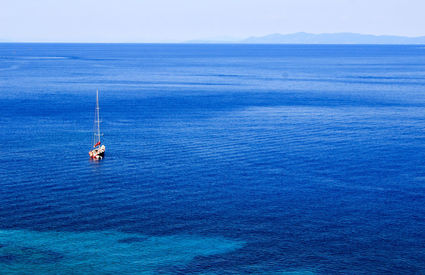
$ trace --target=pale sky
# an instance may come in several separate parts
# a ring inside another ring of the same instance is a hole
[[[425,36],[425,0],[179,0],[70,0],[66,1],[56,0],[0,0],[0,40],[38,42],[177,42],[195,39],[245,38],[251,36],[261,36],[274,33],[287,34],[297,32],[324,33],[347,32],[382,35]]]

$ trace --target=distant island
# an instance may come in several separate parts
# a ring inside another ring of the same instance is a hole
[[[234,43],[257,44],[425,44],[425,36],[415,37],[396,36],[386,35],[371,35],[352,33],[335,33],[315,34],[300,32],[296,33],[290,34],[274,34],[258,37],[251,37],[240,40],[198,40],[186,41],[186,43]]]

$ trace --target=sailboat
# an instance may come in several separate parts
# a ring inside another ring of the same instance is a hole
[[[89,153],[91,159],[95,159],[98,160],[103,158],[105,153],[105,146],[101,145],[101,141],[100,139],[101,135],[100,130],[100,125],[99,104],[99,93],[97,89],[96,94],[96,100],[95,117],[94,124],[93,145],[93,149]]]

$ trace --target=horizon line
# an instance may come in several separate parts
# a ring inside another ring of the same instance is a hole
[[[264,45],[295,46],[299,45],[300,46],[425,46],[425,43],[251,43],[229,42],[8,42],[4,41],[0,43],[1,44],[64,44],[76,44],[84,45],[82,44],[99,45],[108,45],[112,44],[121,45],[242,45]]]
[[[251,36],[240,38],[232,38],[230,37],[226,39],[214,38],[199,38],[177,41],[155,41],[151,42],[141,41],[68,41],[30,40],[25,41],[2,39],[0,37],[0,43],[17,43],[28,44],[32,43],[36,44],[40,43],[63,44],[325,44],[336,44],[334,45],[345,44],[350,45],[365,44],[369,45],[373,44],[382,45],[382,44],[407,45],[411,44],[414,45],[419,43],[394,42],[390,43],[362,43],[354,42],[332,43],[322,42],[324,43],[306,42],[297,43],[285,42],[268,43],[270,42],[251,43],[245,41],[252,39],[260,39],[272,36],[283,36],[281,37],[304,34],[305,35],[315,36],[330,35],[355,35],[373,38],[371,37],[384,39],[387,38],[412,39],[425,39],[425,35],[415,36],[409,36],[385,34],[372,34],[349,32],[318,33],[310,33],[300,31],[302,32],[295,32],[283,34],[281,33],[271,33],[263,35]]]

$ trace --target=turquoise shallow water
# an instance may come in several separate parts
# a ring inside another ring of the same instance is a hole
[[[25,230],[1,230],[0,235],[0,251],[1,259],[0,268],[3,273],[30,274],[113,274],[122,273],[127,274],[144,273],[148,274],[165,273],[176,271],[179,266],[184,266],[196,257],[201,256],[208,256],[232,251],[242,247],[244,243],[218,238],[212,238],[193,236],[150,236],[112,231],[78,232],[63,232],[53,231],[41,232]],[[171,267],[176,267],[174,271]]]
[[[74,273],[235,274],[423,274],[425,270],[425,50],[422,46],[249,45],[0,44],[0,266],[3,273],[59,274]],[[89,162],[88,155],[91,142],[96,88],[100,90],[103,139],[107,151],[103,162]]]

